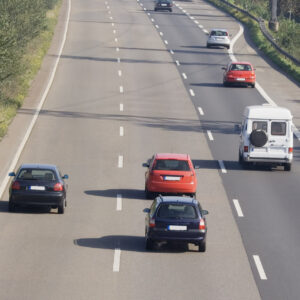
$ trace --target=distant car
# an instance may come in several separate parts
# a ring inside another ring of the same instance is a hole
[[[193,164],[189,155],[187,154],[161,153],[154,155],[147,164],[143,165],[149,168],[145,174],[145,188],[146,198],[152,198],[156,194],[183,194],[193,196],[195,196],[196,192],[197,184],[197,179]]]
[[[221,69],[225,70],[223,76],[223,84],[224,86],[228,86],[232,84],[237,85],[248,85],[254,88],[256,79],[255,70],[250,62],[232,62],[227,65],[228,66]]]
[[[168,11],[172,12],[173,3],[172,0],[156,0],[155,2],[154,11],[164,10],[168,10]]]
[[[209,48],[213,46],[222,46],[228,48],[226,49],[230,49],[230,40],[228,31],[225,29],[212,29],[209,34],[207,42],[207,48]]]
[[[16,174],[12,172],[8,175],[14,177],[10,186],[9,193],[9,211],[14,211],[17,205],[26,205],[49,206],[54,208],[58,208],[58,213],[63,215],[66,204],[66,185],[63,179],[68,179],[68,175],[61,176],[59,170],[55,165],[41,164],[22,164]]]
[[[206,236],[207,230],[206,221],[204,216],[208,214],[208,211],[202,209],[200,204],[196,199],[188,197],[168,196],[164,196],[159,195],[153,202],[150,208],[143,210],[147,214],[145,218],[145,226],[146,250],[153,250],[155,242],[173,242],[189,244],[190,243],[197,245],[199,248],[199,252],[206,252]]]

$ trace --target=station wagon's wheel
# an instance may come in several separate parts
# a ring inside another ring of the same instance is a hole
[[[286,163],[284,166],[284,170],[287,171],[291,171],[291,163]]]
[[[153,240],[152,240],[148,238],[146,238],[146,250],[153,250],[154,246],[154,244]]]
[[[66,200],[64,198],[61,205],[60,203],[58,206],[58,214],[64,214],[64,212],[66,204]]]
[[[204,241],[200,243],[199,246],[199,250],[197,251],[201,252],[205,252],[206,250],[206,241]]]

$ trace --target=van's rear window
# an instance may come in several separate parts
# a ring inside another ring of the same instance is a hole
[[[277,136],[285,136],[286,134],[286,123],[284,122],[272,122],[271,125],[271,134]]]

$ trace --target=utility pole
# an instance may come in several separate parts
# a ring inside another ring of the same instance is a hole
[[[278,0],[270,0],[271,12],[271,18],[269,22],[269,28],[273,31],[277,32],[279,28],[279,23],[277,17],[277,8]]]

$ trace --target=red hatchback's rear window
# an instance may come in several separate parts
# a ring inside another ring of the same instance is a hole
[[[246,64],[232,64],[230,70],[237,71],[251,71],[252,69],[250,65]]]
[[[190,167],[189,166],[188,161],[181,160],[167,159],[159,159],[161,160],[157,160],[154,166],[154,170],[165,170],[190,171]]]

